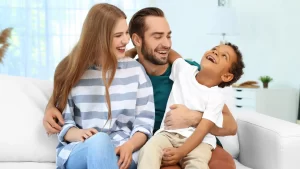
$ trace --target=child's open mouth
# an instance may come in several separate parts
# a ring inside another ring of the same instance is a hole
[[[214,57],[210,55],[206,56],[206,58],[207,59],[213,63],[217,64],[216,63],[216,61]]]

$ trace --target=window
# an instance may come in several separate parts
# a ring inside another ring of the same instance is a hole
[[[1,22],[0,27],[0,31],[8,27],[13,27],[13,30],[11,40],[11,45],[5,55],[3,64],[0,64],[0,73],[5,74],[30,77],[42,79],[53,79],[53,76],[55,68],[62,58],[68,54],[78,40],[80,35],[82,25],[88,11],[94,4],[104,2],[113,4],[117,6],[125,12],[129,20],[136,11],[151,4],[151,0],[63,0],[65,1],[57,0],[0,0],[0,18]]]

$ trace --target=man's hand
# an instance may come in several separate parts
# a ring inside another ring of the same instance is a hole
[[[189,109],[185,106],[183,105],[175,104],[170,107],[171,111],[167,112],[164,122],[165,128],[168,130],[184,128],[187,128],[193,126],[197,126],[197,125],[200,121],[202,117],[202,113],[201,113],[197,111],[193,111]]]
[[[134,146],[128,141],[125,143],[121,146],[120,146],[115,149],[116,154],[120,156],[118,163],[119,169],[128,169],[132,161],[132,155],[134,148]]]
[[[175,148],[171,147],[173,148],[166,148],[163,150],[162,165],[162,166],[166,166],[175,165],[184,157],[184,153],[179,149],[181,148]]]
[[[55,134],[60,132],[62,128],[61,127],[58,123],[59,122],[62,126],[64,123],[64,121],[61,113],[56,107],[52,107],[47,109],[43,119],[43,125],[48,134]]]

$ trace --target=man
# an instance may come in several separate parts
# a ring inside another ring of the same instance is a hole
[[[168,64],[168,56],[171,49],[172,42],[171,41],[171,30],[162,10],[158,8],[149,7],[151,8],[145,8],[137,12],[130,21],[129,26],[129,33],[133,43],[137,50],[138,60],[144,67],[152,82],[154,92],[155,112],[155,123],[154,132],[158,130],[162,121],[166,107],[167,102],[173,83],[169,78],[171,71],[171,65]],[[165,126],[170,129],[186,128],[190,126],[197,126],[202,117],[202,113],[190,110],[182,105],[173,105],[170,112],[166,115]],[[213,151],[211,160],[209,164],[210,169],[235,169],[235,165],[231,156],[221,147],[219,143],[216,149]],[[61,129],[54,119],[58,119],[59,123],[63,123],[61,114],[55,107],[51,98],[47,107],[44,119],[44,128],[50,133],[57,133]],[[219,128],[215,126],[213,128],[210,132],[214,135],[219,136],[234,135],[237,129],[237,125],[227,106],[225,104],[223,111],[223,128]],[[163,169],[179,169],[179,166],[171,166],[170,167],[166,167]],[[194,62],[190,62],[190,64],[197,64]],[[64,65],[61,63],[58,68]]]

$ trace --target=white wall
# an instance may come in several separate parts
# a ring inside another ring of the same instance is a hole
[[[296,0],[253,0],[249,1],[233,0],[232,5],[237,11],[239,21],[240,35],[237,39],[237,43],[241,48],[245,56],[245,61],[247,65],[246,73],[243,79],[254,79],[259,76],[265,74],[272,76],[275,81],[270,85],[277,86],[291,86],[297,88],[300,86],[300,55],[299,51],[300,47],[300,21],[299,17],[300,13],[299,6],[300,8],[300,1]]]
[[[181,54],[186,58],[191,58],[199,62],[203,54],[206,50],[211,48],[216,45],[220,42],[220,37],[216,36],[209,36],[205,33],[207,32],[205,24],[206,24],[208,19],[207,14],[211,8],[216,7],[217,1],[215,0],[157,0],[155,5],[163,10],[169,22],[172,32],[173,49],[177,51]]]
[[[244,60],[246,64],[245,74],[240,81],[251,80],[257,80],[260,75],[269,75],[273,77],[275,81],[270,84],[270,87],[289,86],[299,88],[300,84],[300,17],[300,1],[296,0],[231,0],[231,6],[235,8],[237,14],[238,20],[239,35],[235,37],[227,37],[226,39],[238,45],[244,55]],[[218,44],[221,38],[217,36],[207,35],[207,25],[209,22],[209,13],[211,9],[217,6],[217,0],[157,0],[155,5],[164,10],[173,32],[173,48],[182,54],[186,58],[191,58],[198,61],[206,50]]]

